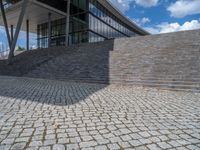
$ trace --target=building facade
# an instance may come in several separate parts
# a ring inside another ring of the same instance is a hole
[[[70,0],[70,8],[68,5],[68,0],[30,0],[28,11],[26,18],[30,23],[32,18],[38,21],[33,21],[32,27],[29,27],[29,32],[33,32],[37,34],[37,43],[39,48],[45,48],[49,46],[59,46],[66,45],[67,41],[69,45],[73,44],[91,42],[97,42],[116,38],[137,36],[140,35],[145,35],[150,34],[129,20],[124,16],[107,0]],[[16,0],[12,1],[12,5],[16,5],[22,1]],[[42,17],[41,15],[38,15],[39,11],[43,11],[43,15],[45,14],[46,17]],[[41,7],[34,11],[29,11],[34,8]],[[66,21],[68,11],[70,13],[68,17],[69,21]],[[44,18],[43,20],[36,17],[40,17]],[[69,24],[67,29],[66,25],[68,22]],[[22,29],[26,27],[28,25],[24,25]],[[45,11],[40,9],[45,9]],[[33,23],[35,25],[33,28]],[[65,31],[68,30],[68,32]]]

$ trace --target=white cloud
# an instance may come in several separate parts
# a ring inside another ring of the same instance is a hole
[[[157,5],[159,0],[135,0],[136,4],[137,4],[144,7],[149,7],[156,6]]]
[[[146,30],[153,34],[165,33],[172,32],[182,31],[187,30],[200,29],[200,20],[193,20],[189,22],[190,21],[188,21],[183,24],[182,25],[176,22],[175,23],[171,23],[165,22],[155,26],[156,27],[145,27]]]
[[[115,6],[123,12],[127,11],[130,7],[131,3],[135,0],[110,0]]]
[[[200,13],[200,0],[177,0],[176,2],[171,4],[167,9],[169,11],[170,11],[172,17],[181,18],[186,17],[184,16],[198,14]]]
[[[141,26],[146,24],[152,21],[148,18],[144,17],[140,19],[139,18],[133,19],[132,20],[132,21]]]
[[[159,0],[110,0],[113,4],[123,12],[127,11],[130,7],[130,5],[134,3],[143,7],[149,7],[156,6],[158,4]]]
[[[156,28],[158,27],[144,27],[145,30],[152,34],[159,34],[159,29]]]
[[[150,19],[145,17],[144,16],[141,20],[141,23],[144,24],[151,22],[150,21]]]

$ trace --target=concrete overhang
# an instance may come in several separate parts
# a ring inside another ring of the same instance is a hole
[[[26,31],[26,21],[24,20],[28,19],[29,21],[29,28],[30,32],[35,33],[37,32],[37,25],[40,24],[44,23],[48,21],[48,13],[51,13],[52,15],[52,20],[53,20],[65,17],[66,15],[67,14],[54,8],[50,6],[43,3],[39,2],[35,0],[29,0],[25,15],[21,30],[24,31]],[[16,27],[19,16],[21,9],[22,1],[13,5],[6,9],[6,15],[9,27],[13,24],[15,28]],[[4,26],[2,17],[0,12],[0,25]]]
[[[125,24],[132,28],[132,29],[138,33],[142,34],[143,35],[149,35],[150,33],[146,31],[137,25],[129,19],[123,15],[121,11],[117,8],[111,4],[112,3],[108,1],[110,0],[98,0],[98,2],[108,10],[115,16]]]

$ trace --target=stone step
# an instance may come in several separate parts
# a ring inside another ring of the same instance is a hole
[[[81,82],[85,83],[86,82],[91,83],[108,84],[108,83],[111,84],[128,85],[131,86],[133,85],[138,86],[150,87],[154,87],[158,88],[162,90],[175,90],[179,91],[196,92],[200,92],[200,82],[198,85],[194,85],[178,84],[172,84],[168,83],[164,84],[160,83],[153,83],[141,82],[135,81],[115,80],[111,81],[105,80],[100,79],[100,80],[88,78],[78,78],[80,79],[72,78],[74,79],[68,78],[56,78],[56,80],[65,81],[77,82]]]
[[[181,91],[181,90],[186,91],[200,92],[200,86],[186,85],[169,84],[158,84],[160,83],[155,84],[143,82],[137,82],[123,81],[123,84],[120,80],[120,82],[114,81],[116,82],[110,82],[112,83],[126,85],[134,85],[150,87],[156,87],[162,89],[178,90]]]
[[[113,79],[109,81],[112,83],[115,82],[119,83],[136,84],[134,83],[138,84],[142,83],[146,84],[155,85],[153,84],[158,85],[156,84],[161,85],[167,85],[182,86],[195,87],[199,88],[200,86],[200,82],[194,82],[178,81],[174,81],[162,80],[158,81],[152,80],[129,80],[123,79],[119,80],[119,79],[117,80]]]
[[[171,80],[176,79],[184,79],[188,80],[186,79],[199,80],[200,78],[200,76],[198,75],[173,75],[168,74],[164,75],[160,74],[137,74],[131,73],[133,74],[129,73],[130,74],[125,73],[127,74],[109,74],[109,76],[116,77],[120,77],[118,78],[123,77],[129,78],[148,79],[167,79]]]
[[[23,53],[15,57],[13,65],[9,66],[6,65],[0,61],[0,74],[38,78],[84,82],[100,83],[107,84],[112,83],[129,85],[150,86],[165,89],[179,89],[199,91],[200,75],[200,30],[195,31],[191,31],[149,36],[129,38],[125,38],[89,44],[80,44],[67,47],[55,47],[47,49],[42,49]]]

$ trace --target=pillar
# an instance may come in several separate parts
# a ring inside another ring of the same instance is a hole
[[[9,46],[10,50],[11,48],[11,46],[12,44],[9,32],[9,29],[6,16],[4,8],[3,2],[4,1],[0,0],[0,4],[1,12],[4,24],[6,32],[8,42]]]
[[[29,20],[27,18],[26,23],[26,46],[28,52],[29,49]]]
[[[68,46],[69,44],[69,29],[70,15],[70,0],[67,0],[67,4],[66,13],[66,33],[65,42],[65,46]]]
[[[52,46],[51,45],[51,13],[48,13],[48,47]]]
[[[17,24],[14,36],[11,46],[9,55],[8,59],[8,63],[11,64],[12,58],[14,56],[14,52],[16,44],[19,34],[22,24],[26,9],[28,4],[28,0],[23,0],[23,1],[20,14],[19,13],[19,18]]]
[[[13,41],[14,35],[14,26],[12,24],[10,28],[11,28],[11,43]]]

